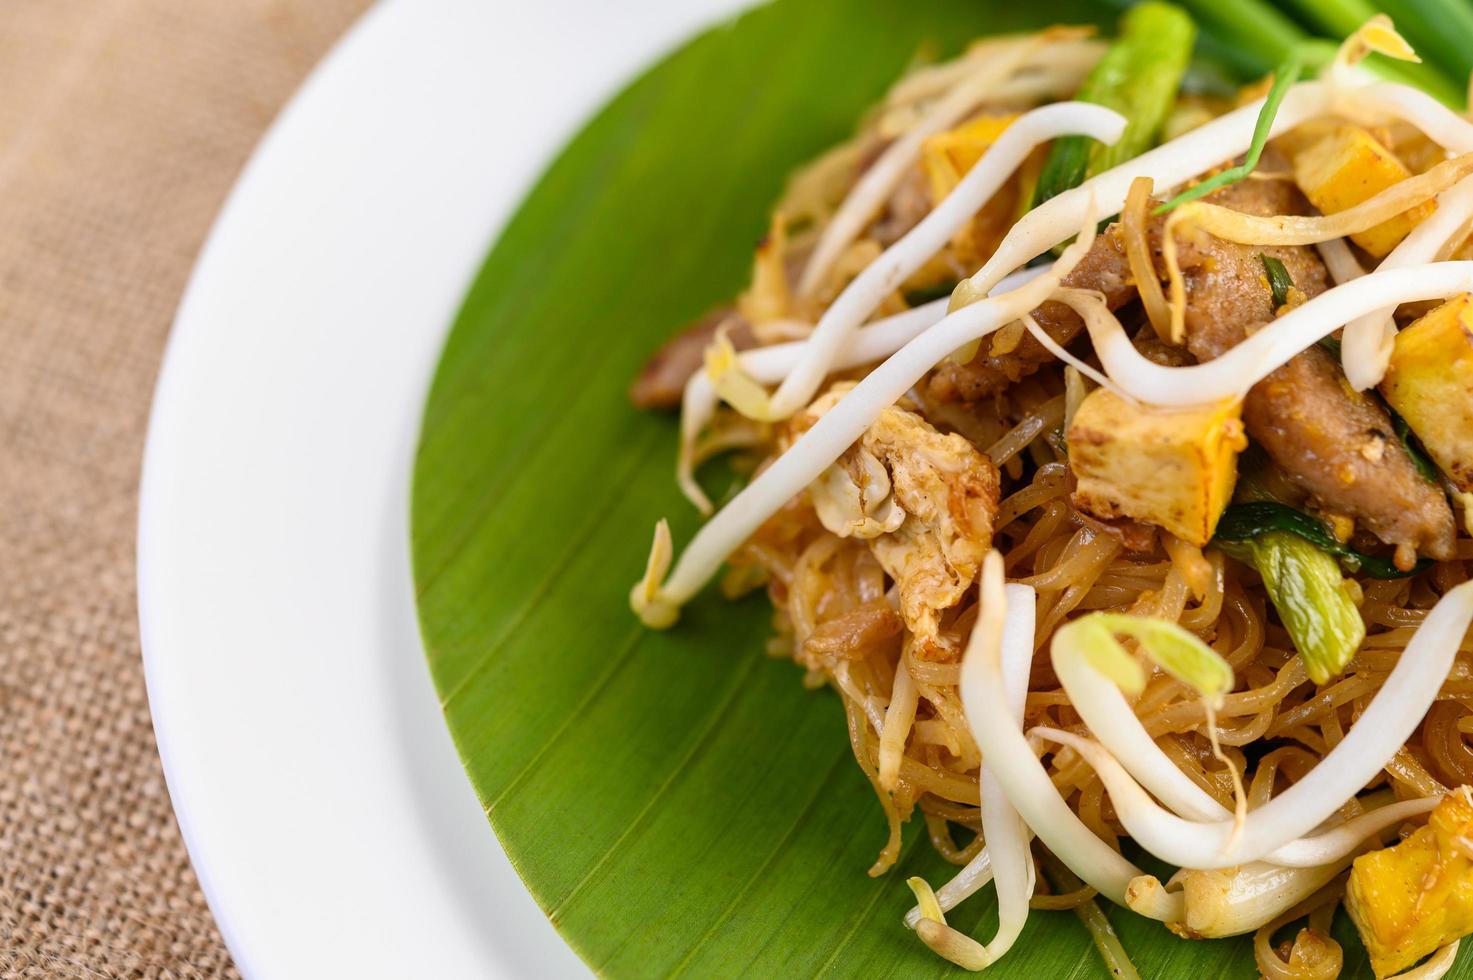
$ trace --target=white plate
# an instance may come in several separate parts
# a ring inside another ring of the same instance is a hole
[[[150,702],[169,789],[198,876],[237,963],[248,977],[415,977],[587,975],[522,887],[481,812],[444,728],[417,636],[408,563],[408,470],[421,403],[445,330],[495,233],[557,149],[584,118],[655,56],[743,0],[542,0],[538,3],[388,0],[364,18],[315,73],[262,142],[216,224],[180,309],[158,386],[146,452],[139,531],[140,614]]]

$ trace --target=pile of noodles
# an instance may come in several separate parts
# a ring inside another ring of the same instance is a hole
[[[1036,649],[1046,650],[1054,632],[1071,614],[1103,610],[1165,619],[1184,626],[1222,655],[1235,670],[1237,685],[1217,714],[1217,738],[1228,761],[1245,775],[1249,808],[1256,807],[1312,769],[1357,720],[1438,596],[1468,578],[1463,561],[1473,558],[1473,539],[1459,538],[1458,557],[1407,579],[1360,581],[1369,636],[1343,676],[1321,689],[1310,682],[1287,634],[1272,618],[1262,584],[1252,570],[1218,552],[1174,544],[1169,555],[1159,536],[1150,552],[1134,552],[1072,507],[1060,433],[1066,404],[1064,369],[1052,365],[997,400],[997,421],[968,420],[1002,473],[1003,491],[994,544],[1005,556],[1008,580],[1034,587],[1038,597]],[[887,578],[863,541],[840,538],[823,528],[811,506],[799,500],[771,519],[731,561],[728,592],[765,578],[774,611],[770,652],[802,663],[809,686],[832,685],[843,701],[854,758],[872,784],[888,823],[888,838],[869,874],[881,875],[899,859],[902,823],[919,812],[937,852],[953,865],[966,865],[982,848],[978,781],[981,758],[963,714],[959,690],[960,664],[924,661],[911,656],[904,630],[873,637],[870,615],[886,604]],[[1473,731],[1473,640],[1465,640],[1436,704],[1375,785],[1388,785],[1402,798],[1437,796],[1473,781],[1473,751],[1463,737]],[[1232,775],[1214,755],[1202,699],[1185,685],[1158,671],[1134,707],[1159,746],[1199,785],[1229,811],[1234,807]],[[1088,827],[1117,848],[1123,835],[1101,781],[1077,753],[1062,747],[1045,759],[1054,784]],[[1044,656],[1035,659],[1025,711],[1025,727],[1046,726],[1088,734]],[[944,626],[962,646],[977,616],[972,600],[949,611]],[[879,774],[881,739],[903,747],[897,775],[883,785]],[[911,405],[943,431],[957,416],[935,405]],[[905,688],[908,703],[888,725],[898,688]],[[1067,903],[1089,901],[1091,892],[1080,889]]]
[[[1002,492],[992,545],[1004,555],[1007,581],[1033,587],[1037,596],[1036,651],[1047,650],[1057,630],[1078,614],[1105,611],[1167,620],[1197,636],[1231,664],[1236,684],[1210,720],[1200,694],[1158,670],[1134,703],[1134,711],[1158,745],[1192,780],[1227,810],[1235,808],[1234,774],[1241,774],[1250,810],[1264,803],[1309,772],[1354,726],[1437,599],[1467,578],[1473,540],[1459,537],[1456,557],[1401,580],[1356,579],[1368,637],[1342,675],[1321,689],[1310,681],[1254,570],[1215,551],[1183,544],[1164,532],[1128,540],[1073,507],[1063,433],[1086,389],[1077,371],[1057,360],[984,402],[964,407],[931,399],[917,388],[902,403],[942,432],[958,432],[987,453],[1000,470]],[[804,493],[769,518],[730,558],[722,587],[730,595],[765,586],[774,608],[770,652],[804,666],[808,686],[831,686],[843,701],[854,758],[874,788],[889,829],[870,874],[881,875],[899,860],[902,823],[919,815],[938,854],[963,867],[984,848],[979,800],[980,753],[965,717],[959,687],[962,664],[919,660],[893,612],[893,586],[865,542],[826,531]],[[785,257],[810,253],[845,197],[860,157],[913,124],[914,103],[954,83],[961,62],[918,74],[897,87],[858,140],[835,149],[793,180],[743,305],[764,345],[802,338],[838,290],[783,282],[778,269]],[[1465,637],[1436,703],[1374,783],[1401,799],[1433,797],[1473,781],[1473,642]],[[1341,962],[1327,923],[1345,888],[1343,875],[1257,932],[1256,957],[1264,975],[1287,978],[1335,975]],[[1086,826],[1117,850],[1126,834],[1096,771],[1070,747],[1049,743],[1042,760],[1055,787]],[[743,449],[759,471],[782,453],[782,423],[753,422],[723,407],[690,450],[688,467],[731,449]],[[1089,734],[1045,657],[1036,657],[1029,682],[1023,725]],[[1095,43],[1066,36],[1061,56],[994,110],[1028,103],[1053,86],[1068,89],[1099,54]],[[916,279],[954,280],[974,270],[989,242],[954,240]],[[831,258],[832,279],[845,282],[885,249],[869,228]],[[942,616],[943,634],[961,650],[978,618],[976,592]],[[1092,889],[1075,887],[1060,895],[1035,895],[1035,907],[1062,908],[1091,905]],[[1278,947],[1273,940],[1283,925],[1308,915],[1310,928]],[[1001,354],[1022,335],[1016,324],[987,341]],[[905,310],[898,294],[874,312],[879,317]],[[782,318],[765,315],[768,300],[785,309]],[[1126,217],[1142,198],[1134,191]]]

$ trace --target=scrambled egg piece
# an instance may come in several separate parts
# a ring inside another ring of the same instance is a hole
[[[1434,461],[1460,491],[1473,491],[1473,299],[1464,293],[1439,306],[1398,333],[1386,376],[1381,385],[1383,395],[1414,431]]]
[[[1364,128],[1348,124],[1339,126],[1297,155],[1294,162],[1296,182],[1309,200],[1324,213],[1331,214],[1357,205],[1412,175],[1407,166]],[[1353,241],[1377,258],[1384,257],[1418,224],[1435,210],[1435,202],[1427,201],[1367,230],[1350,235]]]
[[[1473,931],[1473,797],[1466,786],[1446,796],[1432,812],[1428,824],[1396,846],[1370,852],[1355,859],[1347,887],[1346,906],[1368,951],[1376,977],[1385,977],[1401,972],[1437,949]]]
[[[1105,520],[1125,517],[1162,527],[1183,540],[1199,546],[1207,544],[1232,493],[1236,477],[1236,455],[1247,445],[1240,416],[1241,402],[1226,402],[1208,407],[1174,411],[1148,408],[1129,403],[1102,387],[1090,393],[1079,406],[1066,436],[1070,465],[1079,483],[1073,498],[1077,507]]]
[[[915,413],[893,405],[885,409],[856,444],[809,487],[809,495],[823,525],[836,535],[869,540],[872,553],[897,585],[901,617],[912,636],[916,655],[927,660],[952,660],[961,652],[956,640],[941,635],[940,614],[960,602],[973,582],[990,545],[1000,489],[997,470],[989,458],[959,434],[943,435]],[[814,403],[796,422],[805,429],[840,398],[849,386],[837,386]]]

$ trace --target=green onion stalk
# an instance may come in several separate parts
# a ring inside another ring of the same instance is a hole
[[[1320,31],[1331,37],[1343,38],[1353,33],[1380,11],[1368,0],[1288,0],[1285,6],[1294,11]]]
[[[1123,136],[1109,147],[1082,136],[1064,137],[1054,142],[1041,172],[1034,199],[1034,206],[1082,183],[1086,179],[1134,157],[1153,146],[1171,110],[1191,56],[1196,30],[1191,18],[1177,6],[1153,0],[1131,7],[1120,19],[1120,35],[1089,74],[1076,96],[1078,100],[1102,105],[1120,112],[1128,120]]]
[[[1372,578],[1387,579],[1402,578],[1422,572],[1431,565],[1430,559],[1422,559],[1410,570],[1399,569],[1391,559],[1365,554],[1338,541],[1319,520],[1284,504],[1261,496],[1251,496],[1257,480],[1252,474],[1245,473],[1240,476],[1238,499],[1249,501],[1231,505],[1220,518],[1215,534],[1217,541],[1244,541],[1275,531],[1289,532],[1305,540],[1327,554],[1339,559],[1348,570]]]
[[[1288,5],[1327,37],[1312,37],[1285,13],[1264,0],[1181,0],[1202,26],[1205,35],[1203,47],[1249,74],[1261,74],[1295,54],[1309,67],[1318,71],[1333,59],[1338,43],[1384,8],[1418,50],[1434,57],[1434,64],[1411,64],[1373,55],[1363,63],[1367,69],[1387,79],[1412,84],[1457,109],[1466,104],[1466,90],[1458,80],[1465,80],[1473,66],[1473,9],[1459,0],[1395,0],[1373,4],[1364,0],[1290,0]]]
[[[1216,44],[1215,48],[1230,52],[1233,62],[1251,74],[1263,74],[1290,56],[1308,36],[1293,20],[1264,0],[1182,0],[1183,4]]]
[[[1310,677],[1318,685],[1341,673],[1365,638],[1365,627],[1341,566],[1374,577],[1400,577],[1406,574],[1385,558],[1362,554],[1336,539],[1320,521],[1276,499],[1267,477],[1269,462],[1259,447],[1252,445],[1240,460],[1236,501],[1220,517],[1212,543],[1226,554],[1255,568]],[[1262,257],[1272,285],[1275,276],[1269,257]]]
[[[1243,541],[1218,541],[1218,546],[1227,554],[1256,568],[1267,592],[1293,642],[1310,679],[1321,686],[1342,672],[1365,638],[1365,627],[1336,559],[1293,532],[1271,531]]]

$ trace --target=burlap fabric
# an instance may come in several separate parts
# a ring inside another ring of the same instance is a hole
[[[169,805],[147,710],[136,626],[134,564],[137,484],[151,391],[173,313],[200,244],[248,153],[286,99],[368,0],[5,0],[0,5],[0,975],[7,977],[189,977],[237,975],[193,876]]]

